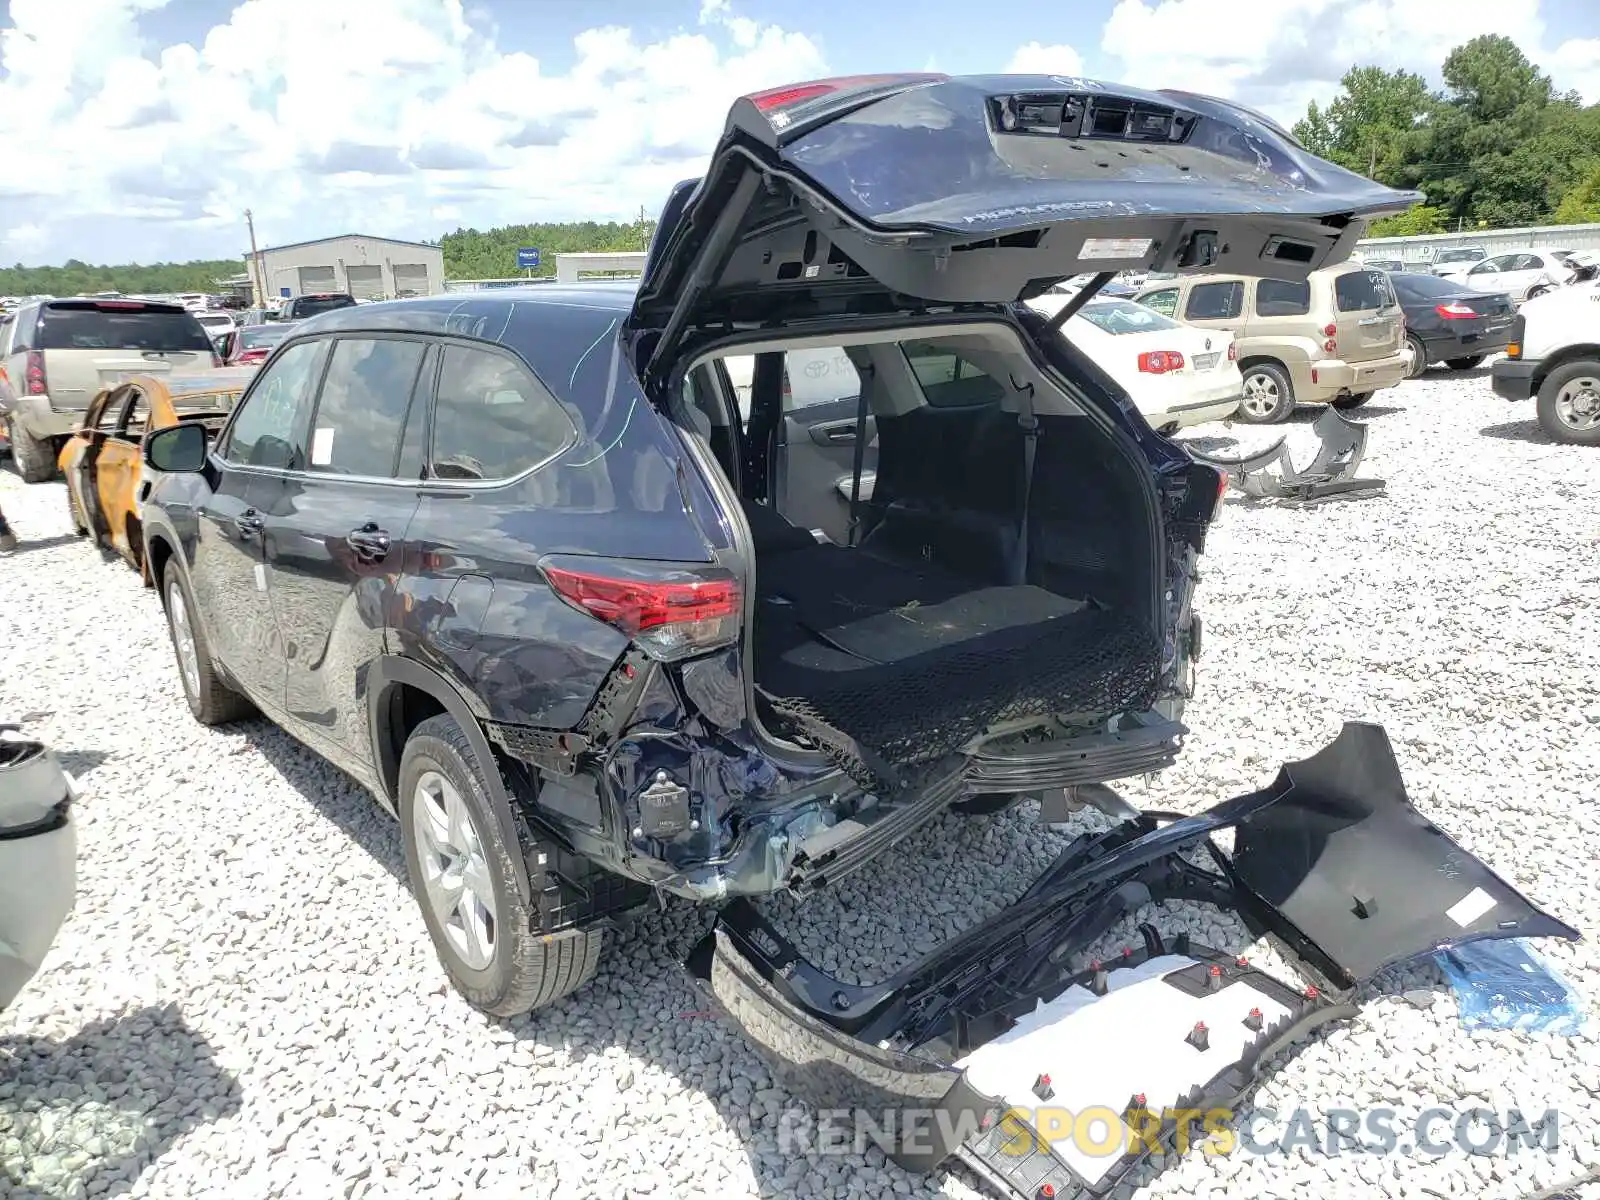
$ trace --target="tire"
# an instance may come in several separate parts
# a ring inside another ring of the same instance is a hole
[[[1293,388],[1286,370],[1275,362],[1255,362],[1243,368],[1243,397],[1234,419],[1244,423],[1261,425],[1281,423],[1288,420],[1295,408]]]
[[[215,669],[204,630],[188,584],[175,560],[168,563],[163,576],[162,595],[182,688],[193,715],[201,724],[212,726],[240,719],[251,714],[253,707],[248,700],[223,682]],[[188,662],[182,643],[186,627],[192,663]]]
[[[499,769],[492,763],[482,764],[455,718],[443,713],[419,723],[406,742],[399,768],[399,814],[410,885],[440,960],[454,988],[475,1007],[491,1016],[514,1017],[549,1005],[589,982],[596,973],[604,940],[602,929],[575,930],[548,937],[540,933],[538,915],[520,896],[519,881],[528,879],[530,895],[539,896],[543,880],[527,873],[545,847],[519,819],[516,846],[506,845],[491,806],[484,771]],[[459,889],[446,881],[452,872],[442,862],[453,850],[467,862]]]
[[[1548,285],[1539,285],[1529,289],[1524,298],[1524,302],[1548,293],[1551,289]]]
[[[1359,408],[1367,403],[1375,393],[1368,392],[1335,398],[1331,402],[1332,407],[1341,411],[1349,411]]]
[[[10,426],[10,433],[13,462],[18,474],[25,482],[36,483],[48,481],[56,474],[57,466],[50,441],[35,438],[13,420]]]
[[[1408,380],[1418,378],[1426,371],[1429,364],[1426,348],[1420,339],[1414,335],[1408,335],[1406,340],[1412,351],[1413,357],[1413,365],[1407,376]]]
[[[1474,369],[1483,361],[1485,355],[1476,355],[1447,359],[1445,364],[1452,370],[1462,371]]]
[[[1537,415],[1540,426],[1553,440],[1568,444],[1600,446],[1600,361],[1584,360],[1564,364],[1549,374],[1540,387],[1537,400]]]

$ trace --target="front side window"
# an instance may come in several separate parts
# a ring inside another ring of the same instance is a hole
[[[1191,289],[1184,313],[1185,320],[1224,320],[1238,317],[1242,313],[1244,287],[1241,281],[1198,284]]]
[[[312,471],[380,478],[393,476],[405,420],[426,346],[421,342],[390,338],[339,338],[334,344],[318,401],[311,439],[309,466]]]
[[[1177,289],[1163,289],[1148,294],[1141,298],[1138,302],[1157,312],[1170,317],[1175,315],[1177,307],[1179,293]]]
[[[306,460],[306,443],[311,404],[325,342],[305,341],[286,348],[264,371],[244,399],[229,432],[222,456],[239,465],[303,470]]]
[[[553,396],[518,362],[506,354],[478,348],[453,345],[445,346],[436,395],[430,472],[436,479],[486,481],[508,479],[553,457],[576,439],[575,425]]]

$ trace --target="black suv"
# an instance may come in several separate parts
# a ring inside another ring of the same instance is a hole
[[[706,177],[673,191],[638,285],[548,286],[345,307],[301,322],[264,365],[214,445],[186,426],[153,434],[145,459],[158,476],[143,519],[190,707],[207,724],[258,709],[366,785],[399,817],[414,888],[450,978],[476,1006],[503,1015],[549,1003],[592,976],[608,920],[661,892],[710,901],[823,886],[860,867],[950,805],[990,811],[1024,796],[1160,770],[1177,755],[1201,628],[1190,607],[1195,565],[1224,480],[1148,427],[1116,384],[1056,332],[1075,305],[1051,322],[1019,303],[1069,276],[1097,272],[1081,301],[1121,270],[1213,271],[1295,277],[1348,257],[1369,216],[1404,209],[1413,199],[1313,159],[1263,118],[1192,94],[1070,89],[1051,77],[913,77],[826,81],[740,99]]]
[[[358,303],[352,294],[345,293],[328,293],[324,294],[307,294],[289,298],[279,309],[276,319],[284,321],[295,321],[344,308],[355,307]]]

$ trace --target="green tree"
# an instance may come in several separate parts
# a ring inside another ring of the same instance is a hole
[[[1369,229],[1367,237],[1394,237],[1446,232],[1448,228],[1446,211],[1439,207],[1424,205],[1418,205],[1406,211],[1374,222]]]
[[[1438,103],[1422,76],[1401,70],[1390,72],[1374,66],[1353,66],[1342,76],[1340,93],[1324,110],[1311,103],[1304,119],[1296,124],[1293,133],[1308,149],[1345,167],[1387,183],[1395,183],[1422,140],[1419,130]]]
[[[1551,220],[1552,224],[1571,224],[1600,223],[1600,162],[1596,162],[1585,177],[1567,191],[1556,208]]]

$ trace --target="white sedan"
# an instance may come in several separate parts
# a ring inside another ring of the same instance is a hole
[[[1166,433],[1231,416],[1239,406],[1243,386],[1232,332],[1192,327],[1130,300],[1114,298],[1093,299],[1066,322],[1065,336],[1126,390],[1134,404],[1152,427]],[[1071,290],[1051,291],[1028,302],[1032,308],[1048,316],[1058,313],[1071,297]]]

